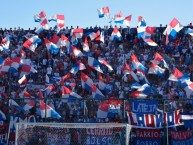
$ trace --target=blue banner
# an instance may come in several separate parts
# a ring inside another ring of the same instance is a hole
[[[132,108],[132,112],[134,113],[149,114],[155,114],[157,110],[157,105],[158,105],[157,101],[132,101],[132,105],[131,103]]]

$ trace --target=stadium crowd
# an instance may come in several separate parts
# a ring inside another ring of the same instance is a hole
[[[186,73],[190,76],[190,80],[193,81],[193,37],[185,33],[185,29],[182,29],[177,35],[175,39],[169,37],[169,44],[165,45],[165,35],[162,34],[166,27],[159,26],[152,35],[152,39],[159,45],[155,47],[148,46],[142,39],[137,38],[137,28],[126,28],[120,27],[118,28],[122,36],[122,40],[113,42],[109,40],[113,30],[113,26],[101,28],[97,26],[84,29],[84,34],[82,39],[78,39],[77,49],[78,47],[82,52],[84,39],[89,32],[96,32],[99,30],[104,30],[104,38],[105,42],[95,41],[88,40],[90,51],[89,56],[96,58],[105,58],[113,68],[113,71],[109,71],[106,67],[101,66],[104,73],[102,74],[104,83],[107,84],[106,91],[100,91],[105,95],[105,99],[124,99],[129,102],[131,90],[130,85],[135,82],[131,75],[123,75],[122,68],[124,68],[126,63],[130,65],[131,63],[130,57],[133,52],[143,65],[148,68],[156,52],[162,55],[170,68],[165,70],[165,75],[163,78],[156,75],[148,74],[146,76],[151,86],[151,94],[146,98],[153,99],[171,99],[171,95],[175,99],[175,103],[171,103],[171,100],[166,101],[166,111],[182,108],[186,109],[188,111],[193,111],[193,102],[185,99],[187,98],[185,91],[174,82],[168,80],[169,75],[177,68],[182,72]],[[20,28],[8,29],[0,29],[0,41],[8,35],[12,37],[9,47],[9,50],[0,52],[0,57],[4,59],[9,58],[21,57],[21,50],[25,51],[26,55],[25,59],[29,61],[31,66],[33,66],[37,71],[37,73],[30,73],[27,77],[27,84],[19,84],[20,75],[21,67],[16,73],[0,73],[0,85],[5,87],[4,93],[17,102],[20,106],[24,106],[29,101],[25,98],[29,95],[38,100],[39,96],[38,89],[44,89],[45,87],[46,73],[54,85],[54,90],[45,96],[45,102],[63,117],[59,120],[52,118],[47,118],[46,121],[74,122],[126,122],[126,116],[124,119],[123,102],[121,104],[121,112],[113,118],[105,119],[97,119],[97,112],[100,100],[94,100],[91,93],[83,89],[81,85],[80,71],[76,74],[71,74],[71,77],[65,81],[65,85],[81,96],[84,100],[68,103],[62,100],[62,95],[60,82],[62,77],[69,73],[69,72],[72,67],[77,62],[77,58],[70,54],[66,47],[61,48],[59,54],[49,55],[43,38],[51,40],[55,32],[52,30],[44,30],[39,36],[43,42],[38,45],[34,53],[22,46],[25,41],[35,34],[35,28],[33,29],[24,30]],[[13,115],[23,117],[30,115],[35,115],[37,121],[45,121],[45,119],[40,118],[40,108],[37,102],[31,110],[24,111],[12,106],[1,98],[0,108],[7,117]],[[81,71],[89,76],[97,87],[99,81],[98,77],[99,73],[88,66],[86,57],[82,57],[80,60],[86,67],[86,69]],[[59,36],[63,33],[66,37],[70,37],[70,34],[73,27],[69,28],[67,27],[60,31]],[[163,110],[163,102],[159,101],[159,109]],[[193,94],[191,94],[189,99],[193,98]],[[24,91],[28,92],[27,96]],[[11,107],[11,111],[7,108]],[[129,106],[127,109],[131,109]]]

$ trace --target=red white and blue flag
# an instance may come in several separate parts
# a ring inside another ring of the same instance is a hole
[[[35,36],[33,36],[24,42],[23,46],[28,49],[30,49],[33,53],[38,45],[39,42],[40,44],[41,40],[36,34]]]

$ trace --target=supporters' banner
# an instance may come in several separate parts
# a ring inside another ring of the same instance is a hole
[[[7,135],[6,134],[7,132],[6,127],[8,126],[4,125],[0,125],[0,145],[5,145],[7,140]]]
[[[87,134],[86,144],[89,145],[112,145],[112,139],[113,129],[111,128],[87,128],[86,132]]]
[[[134,141],[134,145],[148,144],[149,145],[161,145],[161,134],[159,129],[137,129],[136,132],[136,139]]]
[[[180,120],[180,113],[183,111],[181,110],[176,110],[172,112],[165,112],[163,118],[163,114],[155,114],[157,115],[151,114],[138,114],[130,112],[127,113],[128,119],[128,123],[132,125],[133,127],[140,128],[162,128],[167,121],[168,127],[176,126],[181,125],[182,125],[182,122]]]
[[[157,105],[158,105],[157,101],[132,101],[132,112],[135,113],[150,114],[155,114],[157,110]]]
[[[0,85],[0,92],[3,92],[4,94],[5,90],[5,86]]]
[[[108,112],[108,116],[109,118],[113,118],[118,114],[120,113],[120,100],[110,100],[108,101],[109,105]]]
[[[169,144],[174,145],[192,145],[193,143],[193,141],[192,130],[189,130],[185,131],[170,131],[171,139],[171,143]]]

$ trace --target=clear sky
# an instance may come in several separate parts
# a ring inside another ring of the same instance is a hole
[[[1,2],[0,15],[0,27],[4,29],[4,28],[17,27],[19,26],[25,29],[30,28],[38,27],[38,23],[34,23],[33,16],[43,10],[45,11],[48,17],[57,14],[65,14],[65,26],[77,26],[85,28],[87,26],[95,26],[96,24],[99,26],[109,25],[109,21],[104,18],[99,19],[98,17],[97,8],[101,8],[105,6],[109,6],[111,15],[112,16],[121,10],[124,16],[132,15],[131,27],[136,27],[137,23],[138,16],[142,16],[146,19],[147,25],[152,26],[159,26],[159,24],[166,25],[175,17],[180,21],[182,25],[186,25],[193,21],[192,7],[193,5],[193,0],[131,0],[5,0]],[[48,26],[52,26],[56,23],[52,22]]]

